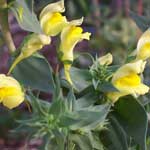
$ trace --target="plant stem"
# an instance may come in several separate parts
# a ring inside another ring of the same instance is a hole
[[[0,21],[1,31],[5,42],[8,48],[10,53],[13,53],[16,49],[11,35],[9,26],[8,21],[8,13],[7,4],[6,0],[0,0]]]

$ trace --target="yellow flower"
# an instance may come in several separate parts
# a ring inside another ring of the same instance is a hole
[[[72,83],[69,81],[71,81],[70,79],[69,72],[71,65],[71,64],[73,61],[73,50],[76,44],[84,39],[89,40],[91,33],[87,32],[83,33],[83,29],[80,27],[78,26],[82,24],[83,20],[83,18],[80,19],[71,21],[66,27],[64,27],[61,33],[61,42],[59,52],[61,61],[65,64],[68,64],[66,65],[68,66],[63,69],[67,68],[67,70],[65,70],[65,74],[67,75],[66,77],[69,82]]]
[[[112,63],[113,59],[113,57],[111,53],[109,53],[99,58],[99,61],[100,65],[110,65]]]
[[[64,4],[64,0],[63,0],[53,3],[50,4],[45,7],[42,11],[40,15],[40,23],[44,33],[47,35],[52,36],[54,36],[61,32],[64,26],[68,23],[66,17],[61,15],[61,13],[65,11]]]
[[[21,51],[20,55],[16,58],[11,67],[8,73],[9,75],[11,72],[18,63],[24,59],[31,56],[34,53],[38,50],[42,49],[43,46],[46,45],[50,44],[51,40],[50,37],[47,36],[42,34],[38,34],[34,33],[27,37],[27,39],[25,39],[25,40],[20,49],[21,49]]]
[[[0,103],[3,103],[3,105],[9,108],[10,109],[11,109],[18,106],[19,105],[24,101],[24,93],[21,88],[20,84],[13,78],[8,76],[3,75],[5,74],[0,74]]]
[[[83,33],[82,34],[83,30],[79,25],[81,25],[81,24],[83,20],[83,18],[81,19],[72,21],[65,27],[63,29],[61,33],[61,39],[60,50],[61,60],[64,61],[68,61],[72,62],[73,60],[73,50],[76,44],[84,39],[89,40],[91,33],[87,32]]]
[[[131,94],[132,95],[136,97],[139,95],[143,95],[149,91],[149,87],[143,84],[139,75],[139,74],[143,72],[145,67],[146,62],[141,60],[138,60],[138,61],[131,63],[126,64],[119,68],[113,76],[112,80],[112,84],[118,89],[118,92],[112,92],[108,93],[108,97],[114,102],[116,102],[119,98],[119,97]]]
[[[140,38],[137,45],[137,51],[136,49],[137,53],[136,51],[137,55],[137,59],[141,59],[144,60],[150,57],[150,29],[146,30]]]

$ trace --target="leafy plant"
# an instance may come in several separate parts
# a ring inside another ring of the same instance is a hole
[[[150,49],[150,29],[145,30],[144,24],[144,31],[137,44],[137,49],[131,54],[127,54],[125,63],[121,65],[112,65],[113,57],[110,53],[99,58],[89,55],[93,63],[86,69],[77,68],[73,66],[74,57],[73,50],[76,44],[84,39],[89,41],[91,33],[87,32],[83,32],[82,24],[83,18],[71,21],[68,21],[66,16],[61,15],[65,10],[64,0],[49,4],[43,8],[39,16],[39,20],[33,10],[33,1],[23,0],[16,0],[10,1],[0,0],[0,23],[4,40],[9,49],[10,56],[11,58],[7,75],[0,74],[0,102],[7,108],[12,109],[18,106],[25,101],[32,112],[27,119],[18,120],[19,126],[13,131],[16,133],[26,132],[28,135],[27,140],[42,138],[43,143],[40,149],[51,150],[124,150],[132,149],[141,150],[146,150],[149,145],[148,128],[148,119],[145,107],[149,102],[146,98],[145,94],[149,92],[149,88],[145,83],[143,73],[146,66],[146,61],[150,56],[149,47]],[[47,61],[38,51],[46,45],[51,44],[52,37],[60,34],[60,45],[57,52],[59,63],[55,72]],[[18,49],[15,48],[8,24],[8,10],[12,10],[21,28],[30,32],[20,45]],[[48,93],[52,95],[51,101],[46,101],[40,97],[41,92]],[[139,26],[143,29],[142,23],[143,19],[133,13],[132,16]],[[86,8],[84,2],[75,2],[79,5]],[[63,63],[63,69],[59,68]],[[85,14],[88,11],[84,9]],[[150,26],[147,22],[146,26]],[[120,39],[120,34],[117,35]],[[111,37],[110,41],[114,39]]]

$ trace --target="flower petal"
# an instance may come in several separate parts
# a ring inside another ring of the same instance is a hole
[[[126,64],[119,68],[113,76],[112,81],[113,82],[114,82],[119,78],[126,76],[132,73],[133,75],[133,73],[138,74],[143,72],[146,64],[146,61],[138,60],[138,61],[131,63]]]
[[[143,59],[144,60],[150,57],[150,28],[147,30],[146,30],[140,38],[137,45],[137,59]]]
[[[24,95],[16,95],[14,96],[7,97],[2,101],[4,102],[2,102],[4,106],[10,109],[12,109],[20,105],[24,100]]]
[[[75,26],[79,26],[83,23],[84,17],[82,17],[82,18],[70,21],[69,24]]]
[[[17,106],[24,101],[24,92],[23,92],[21,87],[18,81],[13,78],[9,76],[4,76],[6,75],[2,74],[0,76],[0,102],[2,102],[4,106],[5,106],[11,109]]]
[[[65,10],[64,4],[64,0],[60,0],[60,1],[53,3],[51,3],[45,7],[44,8],[41,12],[40,15],[40,19],[44,17],[42,16],[44,16],[49,13],[60,12],[64,12]]]
[[[57,12],[55,13],[49,13],[44,16],[40,19],[40,23],[44,33],[47,35],[51,36],[55,36],[62,31],[63,27],[65,27],[68,23],[66,17],[61,15],[61,14]]]
[[[132,96],[137,97],[139,95],[143,95],[147,93],[148,93],[149,89],[149,87],[141,83],[139,86],[135,87],[125,87],[124,89],[120,89],[119,88],[120,92],[111,92],[107,94],[107,96],[112,102],[116,102],[120,97],[128,95],[134,95]]]
[[[84,39],[90,40],[89,39],[91,34],[87,32],[86,33],[82,33],[83,29],[81,27],[77,27],[69,24],[68,26],[64,28],[61,34],[61,46],[60,44],[61,60],[63,61],[67,61],[65,60],[73,61],[73,49],[77,43],[83,40]]]

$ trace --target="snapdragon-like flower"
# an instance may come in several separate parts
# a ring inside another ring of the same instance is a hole
[[[89,40],[91,33],[87,32],[83,33],[83,29],[80,27],[78,26],[82,24],[83,20],[83,18],[80,19],[71,21],[66,27],[64,27],[61,33],[61,42],[59,52],[61,61],[64,63],[65,75],[68,81],[71,83],[71,81],[70,77],[69,72],[71,65],[71,64],[73,61],[73,50],[76,44],[84,39]]]
[[[103,56],[98,59],[101,66],[102,65],[110,65],[112,63],[113,59],[113,57],[111,53],[107,53],[107,54]]]
[[[47,36],[46,35],[33,33],[34,34],[32,34],[26,38],[25,39],[23,43],[20,48],[21,52],[19,56],[16,58],[11,67],[8,73],[9,75],[11,72],[18,63],[24,59],[31,56],[34,53],[39,50],[43,48],[43,46],[50,44],[51,40],[51,38]]]
[[[115,102],[121,97],[126,95],[130,95],[130,94],[136,97],[139,95],[143,95],[149,91],[149,87],[142,83],[141,79],[139,75],[139,74],[143,72],[145,67],[146,62],[141,60],[138,60],[138,61],[131,63],[126,64],[119,68],[113,76],[112,81],[112,83],[117,90],[118,88],[118,92],[112,92],[108,93],[108,97],[114,102]]]
[[[145,60],[150,57],[150,28],[146,30],[140,38],[138,42],[137,47],[136,53],[137,55],[137,59],[140,59]]]
[[[40,23],[44,33],[47,35],[52,36],[54,36],[60,33],[65,25],[68,24],[67,20],[65,16],[61,16],[63,15],[61,13],[65,11],[64,2],[64,0],[63,0],[53,3],[50,4],[45,7],[40,14]]]
[[[18,106],[19,105],[24,101],[24,92],[22,90],[20,85],[17,80],[16,80],[12,77],[4,75],[5,74],[0,74],[0,103],[3,103],[3,105],[10,109],[11,109]]]

